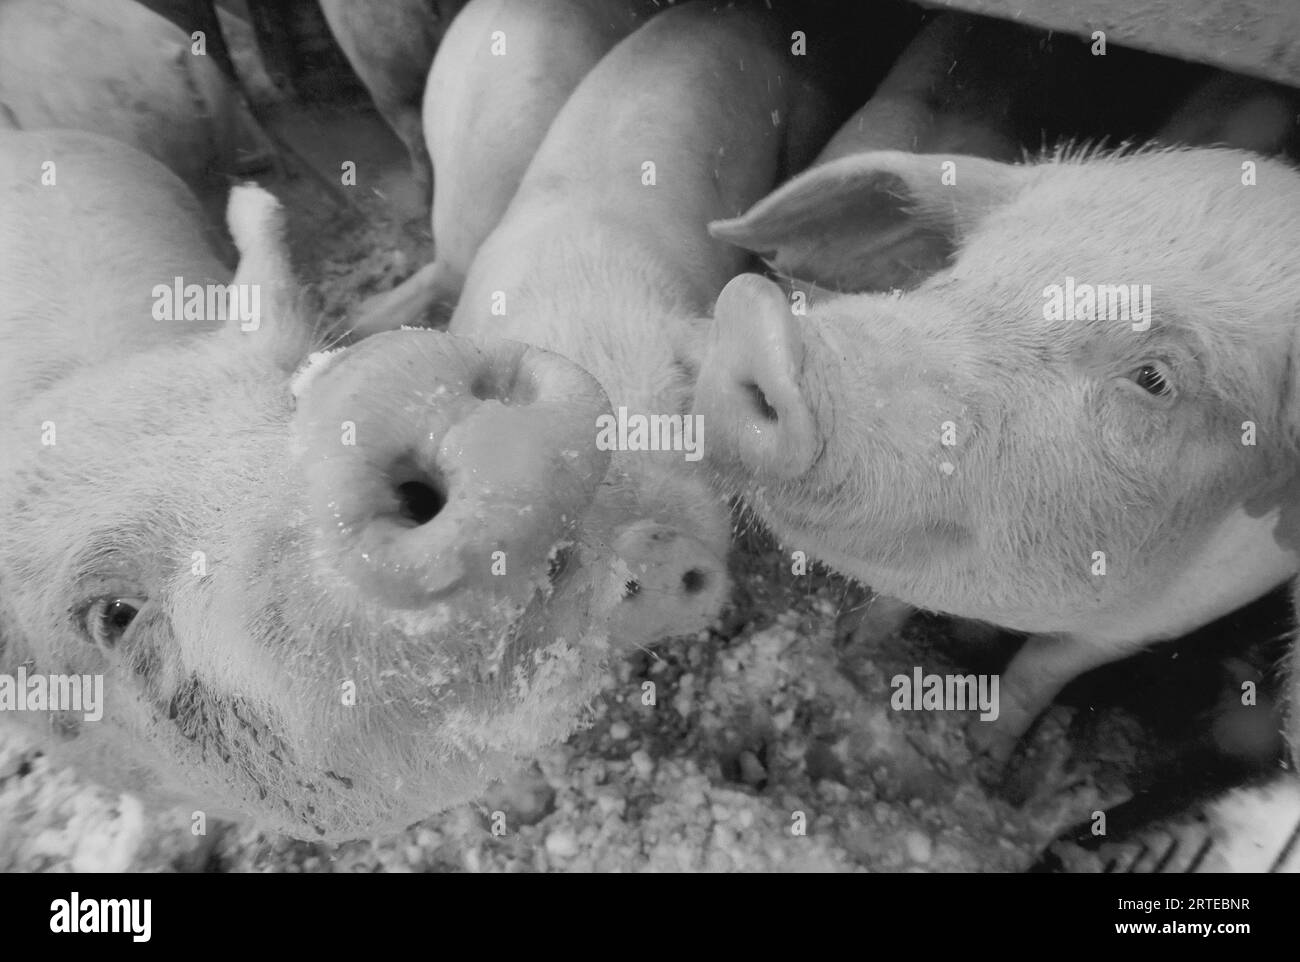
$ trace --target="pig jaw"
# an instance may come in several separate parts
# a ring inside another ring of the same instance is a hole
[[[888,298],[879,298],[886,314],[871,325],[792,317],[789,300],[773,284],[751,275],[733,279],[718,301],[715,324],[702,365],[695,406],[714,440],[707,459],[723,490],[738,491],[790,550],[803,550],[877,587],[896,593],[906,584],[925,585],[939,573],[949,581],[959,576],[961,564],[979,554],[978,516],[959,479],[944,474],[944,462],[957,460],[940,445],[940,426],[951,418],[967,426],[979,420],[984,407],[979,366],[960,354],[961,348],[924,336]],[[948,310],[942,303],[917,304],[917,314]]]
[[[865,446],[856,438],[857,454],[839,466],[824,456],[808,475],[789,481],[758,485],[737,466],[725,470],[751,506],[790,551],[799,549],[877,590],[921,608],[989,621],[1018,631],[1078,634],[1104,643],[1177,637],[1265,593],[1294,570],[1294,560],[1271,539],[1277,514],[1251,519],[1242,508],[1242,496],[1226,485],[1187,488],[1171,485],[1156,493],[1131,491],[1108,523],[1092,524],[1090,517],[1107,517],[1107,507],[1091,498],[1107,478],[1097,462],[1057,457],[1051,446],[1009,457],[986,439],[970,438],[959,455],[935,442],[925,450],[906,451],[882,429]],[[1007,475],[1004,463],[1024,464],[1066,480],[1051,486],[1040,477]],[[992,434],[1023,431],[1023,425],[984,423]],[[1094,487],[1070,483],[1070,478],[1095,478]],[[964,424],[978,418],[970,406]],[[827,444],[842,451],[848,444]]]
[[[1211,563],[1243,538],[1270,541],[1267,521],[1244,529],[1233,511],[1277,468],[1275,451],[1255,457],[1240,445],[1240,418],[1218,401],[1188,398],[1179,409],[1154,413],[1110,381],[1052,357],[1028,328],[1019,344],[982,329],[979,318],[960,313],[940,286],[896,299],[870,295],[842,298],[807,319],[793,320],[785,296],[770,282],[737,278],[719,298],[714,339],[702,368],[696,404],[712,425],[719,472],[786,544],[909,603],[1023,630],[1151,639],[1197,627],[1185,619],[1193,609],[1214,617],[1263,593],[1287,575],[1290,562],[1256,550],[1260,564],[1228,563],[1237,579],[1215,577]],[[1205,606],[1176,600],[1176,583],[1190,575]],[[815,424],[816,438],[784,437]],[[951,422],[954,444],[944,445],[944,423]],[[1182,472],[1161,469],[1166,463],[1195,466]]]

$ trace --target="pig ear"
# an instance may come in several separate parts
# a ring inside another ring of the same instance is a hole
[[[227,328],[237,336],[247,338],[257,351],[288,370],[294,369],[306,354],[310,340],[310,326],[304,321],[303,296],[293,272],[285,236],[286,228],[284,213],[278,201],[264,189],[251,184],[233,187],[227,209],[227,224],[240,256],[233,282],[250,295],[244,301],[256,305],[255,317],[233,316]]]
[[[947,265],[967,234],[986,213],[1009,200],[1023,181],[1025,168],[974,157],[912,154],[881,150],[848,156],[814,167],[782,186],[738,218],[713,222],[708,229],[714,237],[761,254],[779,273],[844,291],[885,290],[910,287]]]

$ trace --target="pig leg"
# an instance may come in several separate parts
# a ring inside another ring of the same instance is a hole
[[[911,605],[888,596],[876,594],[864,607],[843,617],[842,623],[854,644],[875,647],[897,634],[911,617],[915,610]]]
[[[969,737],[976,748],[999,762],[1007,761],[1032,724],[1049,706],[1065,685],[1087,671],[1134,653],[1144,647],[1143,641],[1084,638],[1076,635],[1043,634],[1030,636],[1000,675],[997,718],[989,721],[976,721]]]
[[[405,145],[410,159],[413,178],[420,191],[422,203],[427,210],[431,197],[431,167],[421,122],[421,100],[430,68],[448,22],[461,4],[431,0],[324,0],[320,7],[336,41],[356,73],[366,87],[383,119]]]
[[[417,106],[404,107],[399,111],[391,110],[386,113],[386,119],[405,145],[410,158],[413,177],[419,194],[421,209],[428,209],[432,201],[432,165],[425,143],[420,111]]]
[[[438,327],[445,326],[446,317],[437,317],[440,306],[449,311],[451,307],[449,292],[459,288],[459,279],[447,278],[445,265],[437,261],[425,265],[395,288],[373,296],[366,301],[360,314],[351,321],[351,330],[357,336],[409,326],[413,327],[424,326],[426,322]]]

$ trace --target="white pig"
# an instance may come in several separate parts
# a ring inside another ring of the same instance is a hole
[[[431,308],[453,309],[472,259],[508,206],[528,165],[559,110],[580,81],[609,50],[659,7],[651,0],[472,0],[452,24],[435,57],[424,95],[423,128],[436,177],[431,218],[437,258],[394,289],[363,302],[349,324],[358,335],[420,323]]]
[[[1300,174],[1285,164],[1229,149],[1145,150],[1115,154],[1064,152],[1032,165],[883,151],[848,156],[805,172],[735,219],[713,225],[713,234],[767,255],[794,275],[816,282],[827,265],[834,276],[905,277],[903,292],[813,293],[806,319],[794,317],[783,289],[759,275],[741,275],[721,293],[696,405],[713,429],[712,463],[788,544],[911,604],[1033,633],[1002,675],[1000,717],[976,730],[979,743],[1004,756],[1068,680],[1156,641],[1178,637],[1263,594],[1295,573],[1299,469]],[[1300,749],[1294,706],[1289,736]]]
[[[664,11],[615,47],[584,79],[558,114],[500,224],[474,258],[449,330],[471,336],[489,332],[544,347],[576,361],[603,385],[615,410],[631,418],[680,418],[687,413],[708,308],[723,284],[747,263],[744,254],[708,237],[707,220],[742,210],[779,178],[786,165],[797,168],[821,141],[833,120],[819,91],[801,78],[788,33],[776,18],[759,11],[691,4]],[[635,511],[615,543],[622,556],[641,555],[628,586],[646,612],[676,613],[679,631],[693,630],[710,620],[726,597],[725,559],[729,535],[728,512],[698,469],[710,426],[685,419],[652,450],[619,427],[610,486],[635,501]]]
[[[407,148],[415,181],[426,206],[432,189],[430,163],[421,126],[421,103],[429,70],[441,40],[465,0],[321,0],[321,9],[332,32],[355,72],[365,85],[381,115]]]
[[[283,214],[269,194],[249,187],[233,191],[228,220],[242,259],[232,279],[204,242],[197,205],[182,183],[157,162],[108,138],[72,131],[0,133],[0,411],[0,723],[26,720],[47,734],[56,750],[108,784],[155,801],[185,801],[212,815],[241,815],[299,837],[342,839],[392,830],[471,797],[541,745],[567,736],[596,690],[628,563],[610,554],[611,533],[594,529],[592,503],[610,458],[594,445],[591,423],[610,409],[594,379],[563,358],[519,343],[412,331],[381,334],[300,368],[318,342],[288,267]],[[102,680],[102,700],[49,703],[47,694],[75,679]],[[659,636],[639,612],[645,635],[632,643]]]
[[[1008,63],[1023,67],[1025,34],[1017,28],[1004,22],[957,13],[942,13],[926,24],[909,44],[872,95],[870,100],[836,132],[814,161],[821,164],[845,155],[880,149],[894,149],[928,153],[952,152],[1012,160],[1021,154],[1011,117],[1012,102],[1023,77],[1008,74]]]
[[[132,0],[3,0],[0,4],[0,102],[20,129],[73,128],[107,135],[147,153],[166,164],[200,195],[223,196],[229,177],[265,167],[275,153],[270,141],[252,116],[237,89],[208,55],[197,53],[190,35]]]

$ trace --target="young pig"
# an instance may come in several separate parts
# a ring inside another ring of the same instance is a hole
[[[421,127],[421,101],[432,61],[450,22],[465,4],[463,0],[320,0],[321,10],[337,42],[368,91],[381,115],[407,148],[414,177],[426,207],[430,201],[432,183],[430,161]]]
[[[1225,72],[1217,72],[1196,89],[1166,122],[1156,136],[1163,144],[1226,145],[1269,155],[1295,151],[1300,145],[1300,99],[1295,92],[1274,84]]]
[[[640,556],[628,585],[642,614],[659,623],[671,612],[680,631],[695,630],[710,620],[726,597],[725,557],[729,536],[728,512],[698,470],[702,430],[689,417],[657,435],[653,450],[632,435],[633,418],[679,418],[686,413],[697,361],[697,342],[713,297],[746,262],[743,253],[708,237],[707,220],[743,209],[777,180],[784,165],[797,166],[831,119],[821,98],[797,73],[787,31],[765,12],[691,4],[664,11],[614,48],[584,79],[558,114],[500,224],[482,246],[470,269],[449,330],[472,337],[488,332],[529,342],[572,359],[598,378],[629,431],[625,444],[619,427],[611,473],[612,497],[629,496],[636,508],[614,543],[624,557]]]
[[[1032,51],[1026,31],[1005,22],[956,13],[942,13],[926,24],[903,52],[867,102],[835,134],[814,161],[821,164],[845,155],[880,149],[895,149],[929,153],[953,152],[1013,161],[1021,152],[1012,118],[1012,104],[1023,84]]]
[[[653,0],[471,0],[447,32],[429,74],[424,99],[424,133],[437,177],[431,216],[437,258],[393,290],[368,300],[355,312],[350,328],[359,335],[420,323],[432,306],[440,305],[449,312],[455,304],[471,260],[503,214],[553,119],[580,81],[607,52],[659,7]]]
[[[199,30],[204,34],[207,55],[212,57],[229,79],[238,82],[239,76],[224,35],[221,16],[217,13],[216,0],[135,0],[177,26],[188,36]]]
[[[819,281],[825,250],[839,269],[856,261],[868,277],[888,276],[915,262],[938,265],[901,293],[815,293],[803,318],[775,283],[753,274],[737,277],[721,293],[696,401],[712,432],[711,461],[786,543],[907,602],[1033,633],[1002,675],[1000,717],[976,739],[1003,756],[1068,680],[1154,641],[1175,638],[1257,597],[1295,573],[1298,456],[1297,307],[1300,303],[1300,173],[1241,150],[1147,150],[1116,154],[1065,153],[1020,167],[983,159],[877,152],[849,156],[809,170],[737,218],[713,225],[714,235],[771,256],[796,276]],[[1290,739],[1300,749],[1294,709]]]
[[[210,814],[242,814],[295,836],[339,839],[390,830],[475,794],[522,754],[569,733],[596,686],[609,620],[622,602],[624,568],[585,521],[609,458],[592,444],[592,425],[609,407],[592,378],[554,354],[502,340],[475,344],[435,332],[395,331],[323,356],[294,376],[315,342],[288,271],[281,212],[267,193],[242,187],[231,195],[230,228],[243,258],[232,281],[204,243],[194,199],[165,167],[115,141],[79,131],[0,133],[0,338],[0,514],[0,712],[45,728],[63,754],[106,782],[156,800],[186,800]],[[102,703],[49,704],[31,685],[53,692],[60,676],[102,677]]]
[[[210,57],[193,53],[190,35],[132,0],[8,0],[0,5],[0,100],[20,129],[73,128],[104,134],[148,153],[167,165],[201,196],[224,193],[229,176],[263,168],[273,156],[273,146],[250,113],[239,92]]]

